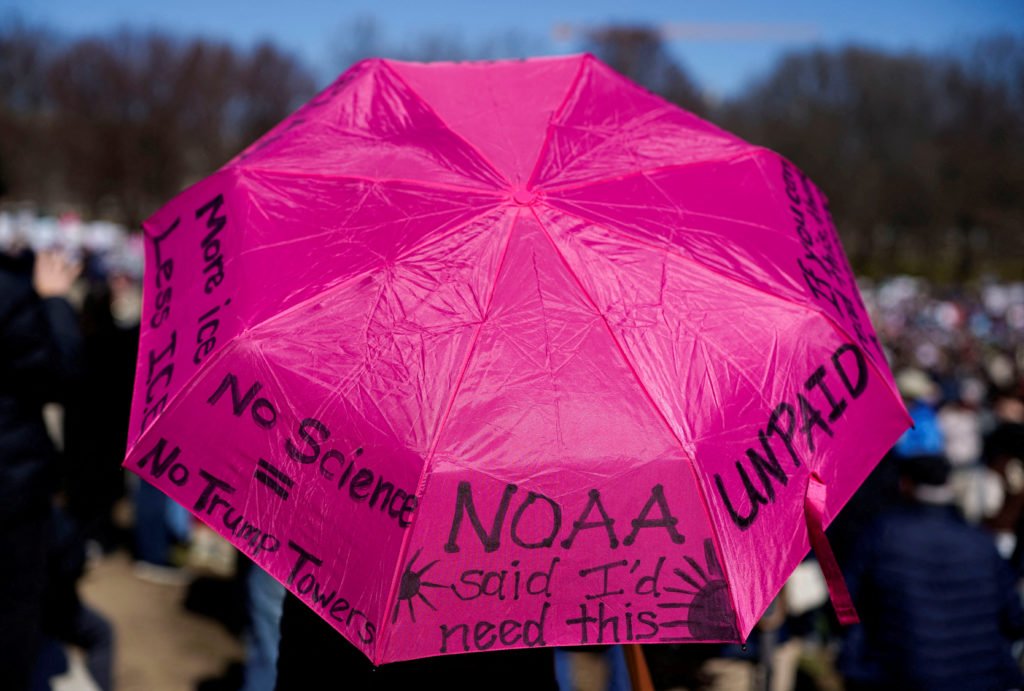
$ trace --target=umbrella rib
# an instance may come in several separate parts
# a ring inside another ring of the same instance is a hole
[[[238,256],[243,256],[303,242],[307,242],[318,238],[336,236],[338,231],[334,228],[323,231],[291,238],[272,243],[268,242],[256,247],[242,251]],[[465,207],[476,211],[469,218],[459,221],[450,228],[445,228],[444,232],[452,232],[459,229],[465,225],[480,219],[501,205],[488,204],[477,207]],[[405,220],[415,219],[420,220],[435,216],[443,216],[445,212],[435,212],[431,214],[423,214],[413,217],[409,217]],[[407,249],[407,253],[421,248],[423,244],[416,244]],[[425,235],[424,238],[434,237],[431,235]],[[380,256],[379,252],[375,253]]]
[[[656,415],[661,419],[670,435],[676,442],[686,460],[705,510],[705,514],[714,537],[714,547],[718,549],[719,534],[712,519],[710,507],[704,488],[697,473],[696,465],[685,445],[674,429],[665,413],[657,403],[612,328],[607,318],[599,308],[593,297],[588,291],[563,254],[535,208],[530,208],[539,226],[569,275],[572,277],[581,293],[594,311],[599,316],[616,348]],[[725,561],[719,554],[719,561],[725,574],[725,583],[731,583]],[[738,611],[732,588],[726,587],[734,612]]]
[[[374,185],[385,184],[395,184],[421,188],[443,192],[453,192],[500,197],[505,197],[504,192],[491,188],[484,187],[476,188],[444,183],[403,178],[377,178],[359,175],[331,174],[279,169],[253,165],[236,165],[235,168],[242,174],[268,174],[300,179],[313,179],[337,181],[345,181],[349,180],[364,182]]]
[[[639,169],[616,176],[605,177],[579,182],[569,183],[543,188],[546,194],[572,191],[602,184],[627,180],[637,177],[684,169],[704,165],[718,163],[738,163],[748,159],[753,159],[771,151],[762,147],[751,146],[731,155],[719,158],[712,158]]]
[[[503,246],[489,290],[481,319],[474,332],[473,337],[464,357],[456,380],[427,452],[416,490],[416,498],[424,496],[427,480],[436,450],[472,359],[481,333],[487,322],[498,281],[506,262],[509,247],[516,230],[518,217],[518,212],[516,219],[509,223],[509,230]],[[400,576],[405,556],[408,552],[418,513],[413,515],[411,528],[405,532],[399,551],[394,574],[391,579],[391,585],[384,612],[389,612],[397,598],[400,581]],[[385,643],[383,637],[375,656],[379,660],[384,652]]]
[[[744,226],[773,233],[789,239],[788,235],[773,227],[758,223],[725,216],[693,211],[686,211],[689,215],[699,219],[706,219],[724,221],[740,226]],[[695,234],[710,235],[715,235],[717,232],[694,226],[679,225],[675,228]],[[601,206],[605,208],[627,209],[644,208],[633,205],[608,203]],[[549,203],[562,204],[576,208],[581,205],[577,202],[571,202],[567,200],[555,199],[548,199]],[[653,180],[649,180],[654,188],[661,194],[665,195],[664,191],[655,184]]]
[[[721,221],[770,233],[794,245],[799,246],[798,242],[789,234],[772,226],[752,221],[737,219],[730,216],[687,210],[686,213],[698,220],[708,220]],[[673,202],[672,196],[661,187],[655,179],[645,174],[644,176],[653,189],[657,191],[665,201],[671,203],[674,208],[681,212],[685,211]],[[678,226],[678,230],[685,231],[695,235],[716,236],[716,231],[694,226]],[[758,157],[750,156],[750,160],[754,161],[759,173],[764,174]],[[610,208],[636,208],[628,205],[616,204],[606,204],[602,206]],[[579,209],[579,203],[571,205]]]
[[[567,89],[562,101],[558,108],[554,111],[548,123],[545,133],[545,137],[539,149],[527,183],[528,188],[533,187],[542,163],[545,159],[545,154],[548,152],[555,128],[555,123],[559,121],[571,99],[577,92],[587,66],[594,58],[586,53],[581,59],[579,66],[571,84]]]
[[[663,190],[651,176],[683,169],[716,163],[738,164],[748,160],[753,162],[765,183],[767,189],[771,189],[762,166],[762,159],[768,155],[777,155],[766,149],[759,149],[745,152],[737,157],[692,162],[642,170],[618,177],[607,178],[554,188],[546,188],[544,193],[550,197],[550,193],[572,191],[607,183],[643,177],[668,201],[672,201],[672,197]],[[714,214],[691,211],[686,212],[695,217],[729,222],[772,233],[788,239],[792,239],[790,235],[769,225]],[[553,201],[578,208],[580,203],[556,197]],[[610,208],[631,208],[623,204],[603,204],[602,206]],[[712,232],[697,228],[684,227],[680,230],[690,230],[705,233]]]
[[[480,162],[499,180],[511,187],[512,183],[502,171],[497,170],[491,161],[471,142],[466,139],[454,129],[440,115],[428,101],[418,92],[386,61],[381,61],[381,65],[398,81],[407,88],[409,92],[417,97],[421,105],[431,113],[444,128],[476,154]]]
[[[541,167],[541,163],[545,160],[544,155],[548,150],[556,126],[562,117],[571,97],[576,94],[586,69],[590,64],[595,63],[599,66],[604,65],[592,55],[584,54],[581,58],[579,68],[559,108],[555,110],[549,122],[544,141],[538,153],[538,157],[528,183],[528,187],[534,186]],[[596,155],[622,137],[627,128],[639,122],[645,123],[658,117],[663,113],[675,110],[676,106],[660,98],[663,104],[662,108],[636,116],[616,126],[614,135],[576,157],[573,162],[576,163]],[[751,146],[726,131],[712,126],[713,131],[706,132],[706,137],[736,141]],[[639,92],[650,93],[645,89],[627,79],[623,79],[626,85]]]

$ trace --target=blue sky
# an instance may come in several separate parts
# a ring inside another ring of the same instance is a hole
[[[229,39],[244,46],[266,37],[297,54],[325,81],[342,68],[339,43],[357,18],[372,18],[387,45],[396,45],[426,34],[454,36],[469,46],[487,38],[514,32],[528,38],[536,53],[563,53],[578,50],[578,41],[555,39],[554,29],[558,24],[578,28],[620,23],[662,25],[675,32],[669,46],[704,89],[713,94],[735,94],[749,79],[767,71],[782,52],[818,45],[833,46],[852,42],[895,50],[941,50],[997,30],[1024,31],[1024,0],[662,0],[626,2],[619,0],[514,0],[510,2],[471,0],[284,0],[277,2],[247,0],[0,0],[0,22],[16,15],[72,35],[105,31],[122,26],[161,28],[181,33]]]

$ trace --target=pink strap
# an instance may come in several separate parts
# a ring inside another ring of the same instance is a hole
[[[824,530],[824,517],[826,493],[826,487],[817,474],[813,472],[809,479],[804,504],[805,516],[811,545],[824,575],[832,603],[840,623],[845,626],[859,623],[859,619],[841,571],[832,551]]]

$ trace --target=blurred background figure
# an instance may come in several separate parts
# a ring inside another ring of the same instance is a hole
[[[69,645],[80,649],[84,654],[86,670],[99,691],[113,691],[114,633],[112,625],[105,616],[83,602],[79,596],[78,583],[86,568],[86,552],[85,539],[73,520],[61,509],[55,508],[52,515],[48,545],[48,564],[42,621],[42,629],[47,639],[43,653],[37,658],[33,691],[49,691],[51,678],[66,671],[68,667],[67,658],[60,646]]]
[[[136,303],[125,308],[124,301],[133,299],[130,295],[132,278],[113,258],[89,252],[86,256],[80,315],[83,342],[81,375],[70,391],[64,406],[64,438],[63,491],[68,512],[78,525],[85,540],[93,551],[108,552],[124,543],[124,537],[114,523],[114,507],[124,494],[124,475],[120,465],[127,439],[128,423],[125,411],[129,410],[134,376],[134,366],[138,348],[139,328]],[[120,316],[115,316],[116,308],[121,308]]]
[[[1010,561],[1018,578],[1024,577],[1024,423],[1000,420],[993,431],[984,440],[984,459],[998,481],[1003,503],[986,519],[986,525],[994,532],[997,546],[1001,555]]]
[[[245,637],[246,655],[244,666],[242,691],[272,691],[276,686],[278,650],[280,642],[280,623],[286,591],[283,585],[254,563],[250,568],[246,580],[246,590],[248,621]]]
[[[629,691],[631,687],[625,659],[621,646],[598,646],[559,649],[555,651],[556,674],[561,691]]]
[[[937,384],[924,372],[918,369],[908,368],[896,373],[896,383],[913,422],[913,427],[900,437],[895,446],[894,451],[898,456],[905,457],[921,456],[933,453],[942,453],[945,446],[945,439],[939,423],[936,407],[940,401],[940,390]]]
[[[131,483],[133,487],[133,529],[135,558],[135,574],[139,577],[158,584],[175,585],[185,583],[189,575],[180,568],[184,563],[182,557],[175,557],[186,551],[190,536],[190,517],[164,494],[145,481],[135,477]]]
[[[920,690],[925,691],[1019,688],[1022,680],[1020,667],[1011,655],[1011,644],[1024,636],[1024,617],[1010,567],[996,550],[991,537],[978,528],[967,525],[954,505],[954,493],[948,482],[950,465],[941,455],[911,455],[898,460],[900,487],[906,503],[882,515],[864,532],[846,565],[846,579],[863,623],[848,630],[839,664],[849,691],[864,689]]]
[[[0,252],[0,555],[0,612],[4,613],[0,634],[0,673],[4,678],[3,687],[18,691],[27,688],[40,643],[44,590],[46,582],[51,503],[57,487],[57,457],[42,416],[44,402],[63,400],[79,370],[80,340],[76,314],[66,298],[81,268],[61,252],[45,251],[33,258],[29,253],[15,256]]]

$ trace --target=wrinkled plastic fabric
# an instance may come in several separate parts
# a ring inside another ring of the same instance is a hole
[[[810,476],[820,478],[820,522],[827,525],[908,423],[820,192],[795,166],[643,91],[590,56],[481,64],[360,63],[218,172],[187,190],[148,220],[144,318],[126,466],[183,504],[284,584],[376,663],[450,653],[536,646],[743,640],[810,547],[804,509]]]

